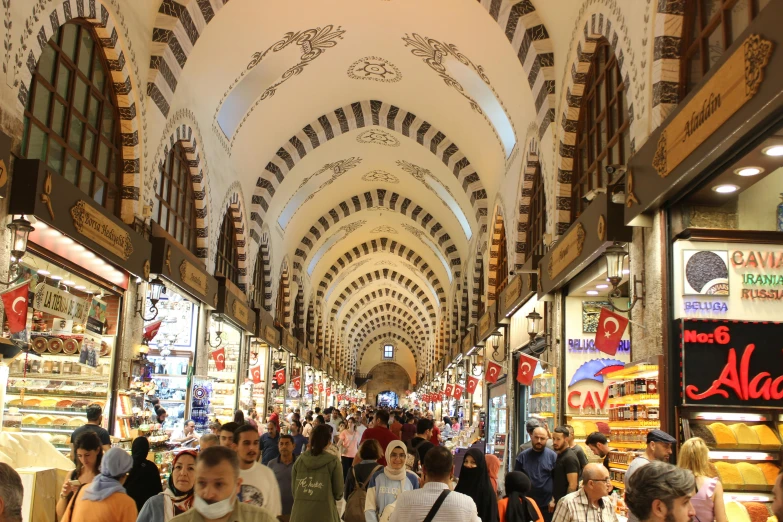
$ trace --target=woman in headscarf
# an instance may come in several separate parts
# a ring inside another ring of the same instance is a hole
[[[376,472],[368,482],[365,504],[365,516],[367,522],[376,522],[380,520],[389,520],[393,507],[389,508],[403,491],[419,489],[419,480],[416,474],[406,469],[407,449],[404,442],[397,440],[388,444],[385,454],[387,465],[384,469]]]
[[[167,522],[177,515],[184,513],[192,507],[194,498],[195,470],[197,455],[196,451],[189,450],[178,453],[174,458],[172,464],[172,472],[168,480],[168,487],[166,491],[149,499],[140,511],[137,522]]]
[[[498,478],[499,472],[501,465],[500,459],[492,454],[487,454],[485,457],[488,471],[490,479],[493,489],[499,497]]]
[[[80,489],[78,494],[71,499],[61,522],[79,522],[83,521],[98,522],[135,522],[138,514],[134,500],[126,494],[123,484],[127,477],[127,473],[133,468],[133,459],[125,450],[118,448],[112,448],[104,454],[101,463],[100,474],[88,485]]]
[[[135,502],[139,512],[148,499],[162,492],[160,473],[156,465],[147,459],[150,449],[149,443],[147,437],[138,437],[132,441],[131,455],[133,460],[133,467],[124,484],[127,493]]]
[[[455,491],[470,496],[476,504],[479,517],[484,522],[498,522],[498,510],[497,497],[491,482],[484,453],[476,448],[470,448],[466,453],[459,475],[459,479]]]
[[[532,487],[531,482],[527,475],[518,471],[508,473],[505,477],[505,488],[507,496],[498,502],[499,518],[500,522],[544,522],[544,519],[535,501],[526,496]]]

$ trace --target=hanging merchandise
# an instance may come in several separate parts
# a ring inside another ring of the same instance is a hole
[[[496,382],[501,374],[502,367],[499,365],[489,360],[487,364],[486,377],[486,382],[492,384]]]
[[[538,364],[538,359],[527,355],[521,352],[519,359],[519,364],[516,378],[519,383],[525,386],[530,386],[533,380],[534,374]]]
[[[608,354],[612,356],[616,354],[626,328],[629,322],[628,318],[622,316],[611,311],[607,308],[601,307],[600,313],[597,326],[595,340],[595,348],[600,351]]]

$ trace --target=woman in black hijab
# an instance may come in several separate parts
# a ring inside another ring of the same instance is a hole
[[[518,471],[508,473],[505,477],[505,482],[506,498],[499,501],[498,506],[501,518],[501,522],[543,522],[543,517],[535,502],[526,496],[532,487],[531,482],[527,475]]]
[[[499,522],[497,497],[491,483],[484,455],[478,448],[470,448],[466,453],[459,475],[459,479],[455,491],[470,496],[474,501],[477,507],[478,514],[482,522]]]
[[[144,437],[138,437],[133,440],[131,454],[133,461],[133,467],[128,476],[124,485],[126,492],[136,503],[137,507],[137,511],[140,511],[148,499],[162,492],[161,478],[157,466],[152,462],[147,459],[150,448],[149,441]]]

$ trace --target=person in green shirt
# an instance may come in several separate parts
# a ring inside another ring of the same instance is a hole
[[[293,497],[293,508],[291,513],[290,522],[340,522],[339,515],[335,503],[342,498],[344,486],[344,480],[342,472],[342,465],[339,458],[326,451],[331,439],[329,427],[325,425],[318,425],[313,429],[310,440],[310,449],[300,455],[294,464],[292,475]]]

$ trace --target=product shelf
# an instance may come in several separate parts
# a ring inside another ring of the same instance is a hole
[[[624,483],[614,480],[611,481],[611,482],[614,487],[620,489],[624,489]]]
[[[659,394],[655,393],[656,394],[633,394],[607,399],[607,401],[610,406],[628,405],[651,405],[658,406],[660,401]]]
[[[612,442],[610,446],[620,449],[635,449],[642,450],[646,448],[646,444],[642,442]]]
[[[659,367],[654,364],[637,364],[639,365],[627,366],[620,370],[606,374],[606,378],[610,380],[628,380],[636,378],[658,377]]]

